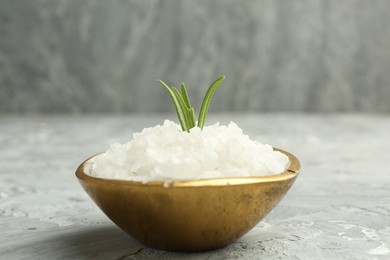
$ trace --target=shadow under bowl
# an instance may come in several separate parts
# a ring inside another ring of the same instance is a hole
[[[76,175],[82,187],[103,212],[118,226],[141,243],[154,248],[166,250],[191,252],[215,249],[225,246],[241,237],[251,229],[275,207],[292,185],[300,171],[300,161],[293,155],[280,149],[276,149],[289,157],[290,164],[287,170],[281,174],[269,176],[226,178],[174,181],[169,182],[161,181],[155,181],[144,183],[140,182],[95,178],[84,173],[84,166],[92,157],[83,162],[76,171]]]

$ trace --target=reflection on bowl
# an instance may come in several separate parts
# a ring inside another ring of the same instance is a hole
[[[252,228],[273,209],[286,193],[296,179],[300,169],[300,162],[296,157],[284,150],[276,149],[288,156],[290,160],[290,166],[284,173],[272,176],[256,177],[246,177],[160,182],[156,181],[144,183],[140,182],[105,179],[92,177],[84,173],[84,165],[90,158],[83,162],[76,171],[76,175],[83,188],[104,213],[116,224],[130,235],[142,243],[155,248],[174,251],[200,251],[220,248],[238,239]]]

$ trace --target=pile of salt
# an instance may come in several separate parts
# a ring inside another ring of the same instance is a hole
[[[211,126],[207,126],[202,130],[197,127],[192,128],[189,133],[181,130],[180,126],[167,119],[162,126],[158,125],[151,128],[146,128],[140,133],[135,133],[131,142],[124,144],[113,144],[108,151],[90,160],[85,167],[85,172],[90,175],[99,178],[141,181],[145,182],[155,180],[175,180],[254,176],[262,176],[279,174],[285,171],[289,164],[288,156],[273,150],[272,146],[260,143],[249,139],[236,124],[232,122],[227,126],[216,124]]]

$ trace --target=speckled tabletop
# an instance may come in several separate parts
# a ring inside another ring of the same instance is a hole
[[[277,207],[251,231],[236,242],[222,249],[195,254],[175,253],[151,249],[140,244],[118,228],[97,208],[84,192],[74,176],[74,172],[79,163],[91,155],[104,150],[112,143],[130,141],[133,132],[162,122],[166,116],[174,119],[174,115],[119,116],[45,117],[0,117],[0,259],[187,259],[390,259],[390,117],[369,115],[342,115],[232,114],[212,115],[208,120],[210,124],[218,119],[223,123],[233,120],[253,139],[288,150],[301,159],[302,171],[295,184]]]

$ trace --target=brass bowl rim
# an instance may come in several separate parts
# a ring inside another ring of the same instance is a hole
[[[110,185],[133,186],[158,187],[163,187],[167,188],[174,187],[201,187],[218,186],[239,185],[259,183],[267,183],[272,182],[285,181],[296,177],[299,173],[301,165],[297,157],[290,153],[281,149],[274,147],[274,150],[278,151],[288,156],[290,161],[290,164],[286,171],[280,174],[265,176],[234,177],[201,179],[189,179],[166,181],[150,181],[146,182],[127,180],[108,179],[91,176],[84,172],[84,167],[87,162],[93,158],[103,153],[99,153],[90,157],[80,164],[76,171],[76,175],[78,179],[90,183]]]

